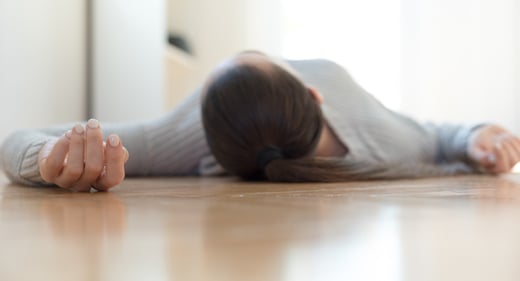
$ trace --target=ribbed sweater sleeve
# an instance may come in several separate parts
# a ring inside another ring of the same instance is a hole
[[[56,132],[46,131],[24,130],[19,130],[7,137],[3,143],[0,152],[0,159],[5,173],[10,180],[15,183],[19,183],[29,185],[39,185],[44,183],[40,176],[38,165],[38,155],[40,150],[45,143],[51,139],[57,136]]]
[[[461,162],[470,163],[467,154],[469,140],[471,135],[476,129],[480,128],[483,124],[469,124],[465,125],[444,123],[440,124],[430,123],[430,122],[423,125],[432,137],[436,139],[438,144],[436,152],[436,162],[440,163]]]
[[[114,124],[101,123],[101,127],[105,138],[110,134],[115,133],[121,137],[123,144],[131,154],[125,168],[127,176],[140,176],[218,174],[224,172],[211,155],[207,147],[201,122],[200,109],[200,92],[196,91],[175,110],[159,118],[152,120]],[[45,183],[41,178],[38,165],[38,154],[44,144],[51,139],[61,136],[75,124],[74,123],[49,128],[20,130],[13,133],[5,140],[0,149],[0,158],[6,174],[12,182],[30,185],[44,185]]]
[[[202,169],[201,165],[207,165],[208,159],[212,158],[206,142],[201,120],[200,97],[200,91],[196,91],[175,110],[163,117],[158,119],[143,123],[143,131],[145,138],[144,149],[136,148],[146,153],[146,155],[139,155],[142,162],[139,168],[134,171],[128,170],[134,175],[160,176],[163,175],[192,175],[207,174]],[[203,159],[207,163],[200,163]],[[211,163],[216,165],[216,160]]]

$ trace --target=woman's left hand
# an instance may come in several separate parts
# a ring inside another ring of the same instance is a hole
[[[467,152],[469,159],[480,168],[483,172],[495,173],[496,174],[510,172],[513,167],[520,161],[520,138],[514,135],[510,132],[497,125],[486,125],[476,130],[470,137],[468,145]]]

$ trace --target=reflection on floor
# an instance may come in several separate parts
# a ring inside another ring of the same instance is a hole
[[[520,175],[511,174],[503,177],[476,176],[402,181],[337,183],[333,184],[290,184],[246,183],[230,178],[209,178],[129,179],[109,193],[74,194],[54,188],[33,188],[9,185],[5,178],[0,177],[0,280],[292,280],[520,280]]]

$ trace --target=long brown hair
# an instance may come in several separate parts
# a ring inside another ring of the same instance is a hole
[[[203,123],[209,147],[217,160],[227,171],[247,179],[257,179],[267,177],[263,170],[276,161],[283,158],[292,159],[298,159],[310,156],[318,142],[324,122],[320,107],[310,95],[306,86],[298,79],[279,66],[272,64],[267,70],[254,65],[241,63],[228,68],[221,73],[206,87],[206,91],[202,106]],[[262,155],[271,155],[273,159],[262,159]]]
[[[245,179],[267,179],[271,181],[299,182],[318,181],[323,182],[404,178],[447,175],[465,172],[457,166],[440,166],[432,164],[400,163],[396,164],[347,161],[343,158],[316,158],[313,154],[325,125],[325,121],[319,105],[311,96],[307,87],[296,77],[276,64],[270,64],[268,68],[245,63],[238,63],[223,70],[207,85],[202,103],[202,119],[207,141],[211,151],[219,163],[229,172]]]

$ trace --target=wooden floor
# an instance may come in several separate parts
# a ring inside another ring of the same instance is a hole
[[[0,177],[0,280],[224,280],[293,280],[520,280],[520,174],[503,177],[465,177],[387,182],[366,182],[331,184],[288,184],[244,183],[225,178],[209,179],[178,178],[174,179],[129,179],[110,193],[75,194],[52,188],[32,188],[9,185],[5,178]]]

